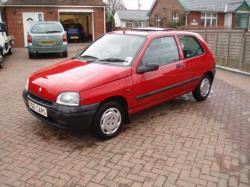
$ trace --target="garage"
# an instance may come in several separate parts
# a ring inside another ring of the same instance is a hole
[[[67,33],[68,38],[70,42],[75,43],[86,42],[90,42],[97,38],[101,36],[106,32],[105,15],[105,10],[106,4],[104,4],[102,0],[52,0],[54,1],[48,0],[39,1],[29,0],[8,0],[4,5],[5,10],[6,22],[7,29],[9,34],[14,36],[16,39],[15,47],[27,47],[27,35],[32,24],[37,21],[60,21],[63,25]]]
[[[71,43],[80,42],[90,42],[92,41],[94,37],[93,33],[94,28],[93,17],[93,11],[91,10],[83,10],[85,9],[79,10],[72,10],[69,9],[65,10],[59,10],[59,19],[63,26],[67,34],[68,41]]]

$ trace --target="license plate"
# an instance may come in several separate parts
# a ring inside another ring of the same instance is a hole
[[[55,45],[55,41],[51,40],[46,40],[48,41],[42,41],[41,44],[44,45]]]
[[[47,117],[47,109],[44,107],[34,103],[35,102],[29,101],[28,100],[29,107],[30,109],[42,115],[43,116]]]
[[[79,37],[77,36],[74,36],[70,37],[70,39],[79,39]]]

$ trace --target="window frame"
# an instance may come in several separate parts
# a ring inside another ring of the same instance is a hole
[[[206,27],[213,27],[213,20],[216,20],[216,24],[215,25],[217,28],[218,24],[218,13],[212,12],[201,12],[201,23],[203,19],[204,21],[204,22],[203,26]],[[209,19],[210,24],[206,23],[208,22]],[[217,16],[214,16],[215,15]]]
[[[177,37],[179,36],[173,35],[167,35],[165,36],[161,36],[153,38],[152,38],[146,47],[145,50],[141,56],[140,62],[138,66],[138,68],[141,66],[143,66],[143,61],[142,63],[145,53],[146,55],[147,50],[150,46],[154,40],[163,38],[172,37],[174,40],[176,44],[176,48],[178,53],[178,59],[173,61],[170,61],[169,63],[161,65],[158,66],[161,67],[162,67],[176,63],[180,61],[181,61],[181,55],[180,51],[181,53],[179,46],[178,39]]]
[[[133,22],[131,21],[126,21],[126,28],[130,28],[128,29],[133,28]],[[128,27],[128,25],[130,25],[131,23],[131,27]]]
[[[180,43],[180,50],[182,50],[183,58],[185,60],[191,59],[203,56],[205,55],[207,51],[206,51],[204,47],[201,43],[200,41],[196,36],[187,34],[178,34],[177,37]],[[199,55],[190,57],[188,58],[186,58],[184,53],[184,49],[182,45],[182,42],[180,38],[181,36],[186,37],[190,37],[194,39],[199,45],[203,51],[203,53]]]
[[[173,12],[172,15],[172,21],[176,23],[180,23],[180,17],[178,12]]]
[[[236,15],[236,27],[239,29],[249,29],[250,27],[250,13],[241,12],[237,12]],[[247,24],[246,28],[241,27],[240,24],[239,20],[243,18],[243,16],[247,16],[245,17],[246,19]]]
[[[155,17],[155,21],[156,27],[160,27],[161,21],[161,20],[160,16],[156,15]]]

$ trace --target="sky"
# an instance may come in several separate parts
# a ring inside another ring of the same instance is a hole
[[[138,9],[138,0],[123,0],[124,3],[128,10],[129,9]],[[141,9],[144,10],[149,10],[154,0],[140,0],[140,4],[142,5]]]

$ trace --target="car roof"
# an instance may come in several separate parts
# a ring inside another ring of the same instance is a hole
[[[34,22],[34,24],[40,24],[38,23],[45,24],[53,23],[58,24],[62,24],[60,22],[56,21],[36,21],[38,22]]]
[[[144,27],[140,28],[133,28],[130,30],[137,31],[141,31],[152,32],[161,31],[165,31],[174,30],[171,28],[166,28],[152,27]]]
[[[165,29],[160,30],[156,29],[155,31],[151,30],[150,31],[140,30],[130,29],[132,30],[122,30],[111,32],[117,34],[118,34],[135,35],[148,37],[146,36],[154,36],[158,37],[156,36],[167,35],[177,35],[175,34],[184,35],[189,35],[198,36],[199,34],[193,32],[187,31],[181,31],[170,29],[172,30],[168,29],[167,30]]]

